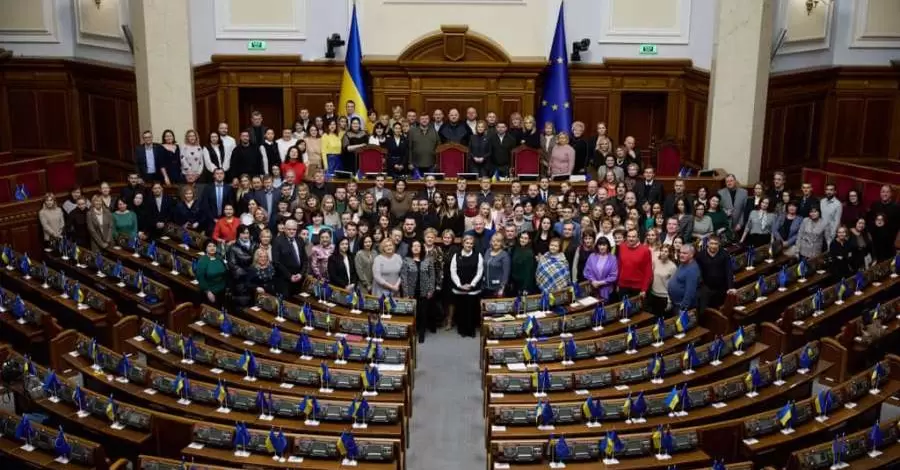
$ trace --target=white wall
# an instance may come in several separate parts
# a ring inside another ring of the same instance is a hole
[[[691,59],[696,67],[709,70],[711,64],[715,11],[714,0],[566,0],[567,34],[570,42],[583,38],[591,38],[591,47],[588,53],[581,55],[586,62],[602,62],[603,57],[616,58],[642,58]],[[639,54],[639,44],[657,44],[658,56],[643,56]]]
[[[73,13],[71,0],[0,0],[0,46],[12,51],[18,56],[53,57],[70,57],[74,55]]]
[[[212,54],[302,54],[304,61],[323,58],[326,48],[326,38],[333,33],[339,33],[346,41],[349,29],[349,16],[348,3],[344,0],[189,0],[191,61],[194,65],[208,63]],[[267,41],[267,50],[262,52],[248,52],[247,47],[248,40],[258,40]],[[278,19],[260,25],[264,18],[249,12],[254,10]],[[345,52],[343,48],[339,50],[339,58]]]
[[[780,6],[776,12],[776,34],[782,27],[788,30],[787,40],[773,62],[772,72],[778,72],[813,67],[839,65],[866,65],[885,66],[892,60],[900,59],[900,0],[833,0],[819,3],[811,12],[807,13],[804,0],[779,0]]]
[[[357,0],[363,49],[365,56],[396,56],[415,40],[439,30],[443,24],[469,24],[470,30],[484,35],[499,43],[514,58],[546,57],[560,0]],[[567,46],[583,37],[591,40],[590,50],[582,56],[584,61],[599,63],[605,58],[689,58],[698,68],[709,69],[712,60],[715,2],[749,0],[566,0]],[[351,0],[189,0],[191,62],[195,65],[207,63],[213,54],[301,54],[306,61],[324,57],[326,37],[336,32],[347,39]],[[771,64],[774,72],[833,65],[885,65],[900,57],[900,0],[822,0],[809,16],[805,12],[805,0],[780,0],[776,11],[775,32],[786,26],[789,40]],[[17,55],[52,57],[77,57],[131,66],[134,62],[118,26],[129,23],[128,4],[142,0],[102,0],[99,9],[94,0],[0,0],[0,46],[12,50]],[[266,40],[268,48],[263,52],[247,52],[247,41],[253,39]],[[658,44],[657,56],[640,56],[638,47],[643,43]],[[346,49],[338,49],[338,60]]]

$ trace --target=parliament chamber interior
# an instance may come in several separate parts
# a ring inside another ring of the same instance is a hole
[[[463,470],[612,469],[815,470],[900,468],[900,221],[900,1],[888,0],[0,0],[0,466],[4,469],[195,470],[258,469]]]

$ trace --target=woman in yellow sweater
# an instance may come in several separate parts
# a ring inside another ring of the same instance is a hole
[[[342,144],[341,137],[338,132],[338,123],[332,120],[327,123],[326,131],[321,138],[321,147],[326,169],[326,175],[333,177],[336,170],[341,170],[340,165],[340,157],[342,149]]]

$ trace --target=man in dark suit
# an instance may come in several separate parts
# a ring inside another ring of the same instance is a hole
[[[809,216],[810,207],[820,207],[819,200],[812,193],[812,185],[808,183],[802,183],[801,190],[802,194],[798,202],[798,209],[797,214],[805,218]]]
[[[234,191],[231,185],[225,183],[225,173],[223,169],[218,168],[214,171],[213,178],[213,183],[206,185],[200,199],[200,211],[204,213],[204,219],[208,221],[208,230],[212,230],[217,219],[222,217],[225,205],[230,204],[234,204]]]
[[[132,173],[128,175],[128,184],[121,190],[120,199],[126,202],[129,208],[133,210],[134,208],[134,198],[136,194],[145,194],[145,189],[137,173]]]
[[[278,273],[276,277],[278,285],[278,291],[285,297],[299,293],[308,269],[308,262],[305,250],[305,242],[297,236],[298,227],[296,220],[287,220],[285,224],[283,233],[278,235],[273,242],[272,251],[273,262]]]
[[[142,133],[142,144],[135,149],[134,158],[138,174],[143,181],[149,183],[153,181],[162,181],[162,176],[161,168],[164,163],[160,157],[161,145],[153,142],[153,135],[151,131],[147,130]]]
[[[652,204],[657,203],[662,203],[664,200],[664,189],[662,183],[655,180],[655,171],[653,167],[648,166],[643,170],[644,179],[644,183],[636,183],[635,188],[634,189],[638,196],[638,203],[642,205],[644,201],[648,201]]]
[[[506,123],[501,122],[496,125],[496,132],[489,137],[489,147],[490,151],[489,162],[489,170],[492,175],[495,171],[500,176],[508,176],[511,160],[511,152],[518,144],[515,138],[511,135],[507,133],[507,127]]]
[[[271,175],[266,175],[263,179],[263,188],[253,192],[251,198],[257,202],[258,206],[266,210],[270,223],[274,218],[274,213],[277,212],[277,206],[280,199],[280,195],[278,191],[275,190]]]
[[[468,146],[469,140],[472,134],[472,130],[465,123],[461,121],[459,111],[455,108],[451,108],[448,113],[449,121],[440,127],[439,134],[443,143],[456,143],[461,145]]]
[[[677,199],[684,199],[686,203],[686,209],[690,210],[693,206],[690,197],[685,191],[685,182],[681,179],[676,179],[674,182],[674,192],[669,194],[665,195],[663,206],[663,212],[665,217],[670,217],[674,215],[676,211]]]
[[[263,115],[258,111],[253,111],[251,115],[251,126],[247,129],[250,139],[250,143],[253,148],[258,148],[264,141],[265,134],[268,129],[267,127],[263,125]]]
[[[151,238],[155,238],[161,234],[166,224],[172,220],[173,213],[175,205],[175,200],[165,194],[161,183],[157,181],[152,184],[149,198],[144,203],[148,212],[148,219],[155,221],[151,233]]]
[[[417,192],[416,197],[418,199],[424,199],[429,202],[433,202],[433,196],[438,190],[436,186],[436,179],[434,175],[429,175],[425,177],[425,187]]]

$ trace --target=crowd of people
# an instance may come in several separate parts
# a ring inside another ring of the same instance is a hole
[[[642,296],[649,311],[662,316],[676,309],[718,307],[734,285],[729,246],[755,247],[775,242],[789,255],[803,258],[828,257],[836,273],[847,274],[893,256],[900,245],[897,234],[900,211],[889,186],[882,188],[880,201],[862,208],[859,193],[851,191],[844,202],[837,200],[833,184],[816,196],[808,183],[797,192],[787,188],[784,174],[776,172],[770,186],[758,182],[749,192],[730,174],[721,189],[701,187],[689,195],[684,180],[675,180],[673,191],[665,191],[652,166],[643,165],[632,137],[616,148],[601,122],[594,137],[585,136],[582,122],[558,133],[548,123],[539,134],[532,116],[511,115],[508,125],[489,112],[483,122],[471,107],[462,122],[458,110],[421,115],[397,108],[391,117],[372,114],[365,129],[349,104],[345,116],[338,116],[330,102],[322,116],[313,118],[303,109],[297,122],[277,140],[256,112],[236,143],[223,122],[202,147],[195,131],[189,131],[181,147],[167,130],[158,145],[148,131],[135,153],[137,168],[118,195],[105,183],[90,198],[76,187],[61,205],[49,194],[38,216],[48,244],[61,237],[101,250],[123,238],[156,239],[169,222],[210,236],[195,276],[209,303],[249,306],[257,293],[296,295],[308,274],[339,287],[379,295],[416,297],[419,340],[424,341],[426,332],[455,324],[460,336],[475,336],[481,318],[480,299],[560,290],[579,282],[590,282],[591,294],[607,304],[628,296]],[[405,176],[418,169],[426,174],[435,163],[434,148],[441,142],[458,142],[469,147],[469,165],[483,176],[477,181],[457,180],[453,191],[440,191],[434,175],[425,176],[422,190],[408,191]],[[354,171],[354,148],[372,143],[388,149],[385,171],[364,191],[354,179],[337,183],[326,175],[334,168]],[[541,148],[545,172],[537,182],[502,182],[503,191],[485,175],[508,171],[508,150],[522,144]],[[551,175],[576,172],[595,174],[587,183],[551,185]],[[177,199],[165,191],[173,184],[179,189]]]

